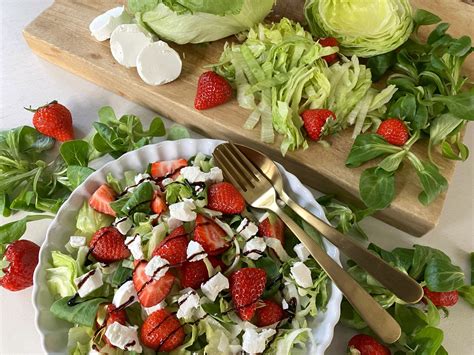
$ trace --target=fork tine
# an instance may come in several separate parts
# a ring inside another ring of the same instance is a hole
[[[254,165],[233,143],[229,142],[229,145],[230,149],[242,164],[244,164],[248,171],[250,171],[254,176],[257,180],[262,180],[263,176],[260,172]]]
[[[219,145],[215,150],[213,154],[218,164],[221,167],[229,181],[234,185],[247,192],[246,186],[250,183],[247,180],[236,167],[234,163],[229,158],[229,154],[226,154],[223,150],[223,145]]]
[[[250,183],[254,188],[255,184],[251,181],[258,181],[258,179],[251,173],[247,167],[242,164],[239,159],[235,152],[233,152],[230,145],[228,144],[223,144],[222,147],[222,152],[228,159],[232,164],[232,166],[237,168],[237,169],[241,174],[245,176],[247,183]]]

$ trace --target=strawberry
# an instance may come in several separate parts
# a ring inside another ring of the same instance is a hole
[[[156,179],[161,178],[165,178],[170,177],[174,179],[179,175],[180,168],[186,167],[188,164],[187,160],[183,159],[176,159],[178,160],[161,161],[155,162],[151,164],[149,169],[152,177]]]
[[[389,118],[381,123],[376,133],[380,135],[389,143],[398,146],[402,146],[408,141],[409,137],[409,132],[407,127],[403,121],[397,118]]]
[[[27,111],[34,112],[33,121],[34,127],[41,133],[62,142],[74,139],[74,135],[71,112],[67,108],[56,101],[52,101],[52,102],[37,109],[28,108]]]
[[[266,282],[266,275],[265,270],[258,268],[243,268],[233,272],[230,276],[230,290],[233,302],[236,309],[236,312],[242,320],[250,320],[253,316],[256,310],[257,302],[264,291]]]
[[[336,116],[332,111],[325,109],[310,109],[302,112],[302,117],[305,129],[308,135],[311,139],[315,141],[319,140],[323,131],[325,125],[329,118],[336,120]]]
[[[106,321],[106,325],[108,326],[116,322],[121,323],[119,324],[125,325],[127,321],[127,315],[125,310],[123,309],[117,309],[114,304],[109,304],[106,306],[107,314]]]
[[[285,237],[284,233],[285,229],[285,225],[281,219],[277,215],[273,213],[269,213],[269,216],[258,225],[258,235],[262,237],[276,238],[284,245]]]
[[[110,203],[116,200],[116,196],[115,192],[111,187],[106,184],[103,184],[95,191],[89,199],[89,205],[95,210],[102,213],[112,216],[116,217],[116,212],[111,208]]]
[[[259,327],[263,327],[268,326],[277,322],[283,319],[285,315],[281,305],[272,300],[264,300],[264,306],[256,309],[256,320],[255,324]]]
[[[27,288],[33,284],[33,274],[38,262],[39,246],[36,244],[28,240],[17,240],[8,246],[5,252],[5,260],[9,262],[8,266],[2,270],[4,274],[0,279],[0,286],[12,291],[18,291]]]
[[[165,202],[164,196],[157,191],[155,191],[150,207],[153,213],[159,215],[167,209],[166,200]]]
[[[189,287],[195,289],[199,289],[202,283],[206,282],[209,278],[209,274],[206,266],[204,261],[200,260],[195,262],[185,262],[182,266],[180,271],[180,275],[181,285],[183,289]],[[214,268],[220,266],[222,272],[226,268],[225,264],[218,258],[213,256],[208,256],[208,258]]]
[[[151,314],[144,322],[140,331],[140,338],[143,345],[156,351],[161,352],[169,352],[181,345],[184,341],[185,335],[183,327],[177,318],[174,314],[165,309],[161,309]]]
[[[336,47],[340,46],[336,38],[330,37],[326,37],[328,38],[323,38],[319,39],[319,44],[323,47]],[[333,54],[325,56],[323,58],[329,65],[332,64],[338,60],[338,55],[337,53],[333,53]]]
[[[376,341],[373,337],[363,334],[358,334],[351,338],[348,344],[349,350],[349,354],[360,355],[390,355],[391,353],[389,349],[385,346]]]
[[[138,295],[138,298],[141,304],[145,307],[151,307],[159,303],[164,300],[171,290],[175,277],[169,272],[168,272],[158,280],[153,279],[144,272],[148,261],[142,260],[137,263],[133,273],[133,283]]]
[[[203,110],[215,107],[228,102],[232,97],[232,88],[226,79],[212,71],[209,71],[202,74],[198,81],[197,90],[194,107],[198,110]]]
[[[222,253],[229,248],[230,244],[226,237],[227,235],[225,231],[220,227],[212,220],[202,215],[198,214],[196,220],[196,225],[194,231],[194,240],[200,243],[207,254],[212,255],[218,255]]]
[[[458,301],[458,292],[457,290],[445,292],[438,292],[430,291],[427,287],[423,287],[424,295],[426,297],[431,300],[431,301],[435,306],[440,307],[447,307],[455,305]]]
[[[108,264],[114,262],[128,258],[130,256],[130,252],[124,242],[124,237],[113,225],[108,227],[104,227],[98,230],[93,236],[89,244],[90,254],[99,262]]]
[[[182,225],[174,230],[157,246],[153,252],[153,256],[160,256],[167,260],[172,265],[181,264],[186,261],[187,253],[188,239],[188,235]]]
[[[227,182],[220,182],[210,186],[208,190],[208,208],[221,212],[225,214],[239,214],[243,212],[245,208],[245,201],[240,193],[231,183]]]

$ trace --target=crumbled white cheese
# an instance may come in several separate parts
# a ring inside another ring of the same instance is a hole
[[[141,237],[138,233],[137,235],[128,237],[125,240],[125,244],[130,251],[132,255],[135,260],[140,260],[144,258],[144,255],[141,242]]]
[[[229,345],[229,349],[232,355],[236,355],[241,354],[242,350],[242,346],[237,344],[231,344],[233,345]]]
[[[139,184],[149,180],[152,177],[149,174],[145,173],[138,173],[134,178],[134,180],[135,184]]]
[[[172,231],[177,228],[183,225],[183,221],[180,220],[172,217],[167,217],[169,218],[164,218],[165,223],[167,223],[169,232],[170,231]]]
[[[166,301],[163,301],[153,306],[149,307],[144,307],[144,309],[147,315],[149,315],[153,313],[158,310],[160,310],[166,308],[167,304]]]
[[[282,302],[282,309],[285,310],[289,308],[289,306],[286,300],[283,298],[281,304]]]
[[[182,318],[189,319],[193,314],[195,309],[197,309],[200,305],[200,298],[196,291],[188,288],[182,291],[183,295],[179,297],[178,302],[179,308],[176,314],[178,318]]]
[[[114,304],[114,306],[118,308],[127,302],[127,306],[129,306],[136,302],[138,298],[136,290],[134,286],[133,281],[129,280],[131,281],[127,281],[120,286],[115,292],[112,303]]]
[[[185,179],[191,183],[199,182],[203,182],[207,184],[211,184],[223,181],[223,174],[221,169],[217,167],[211,168],[209,172],[203,172],[199,167],[193,166],[185,167],[181,170],[181,174]]]
[[[258,260],[262,255],[258,252],[264,252],[267,246],[265,242],[264,238],[256,237],[254,237],[247,242],[244,247],[243,252],[244,255],[253,260]]]
[[[131,18],[125,10],[123,5],[109,10],[102,14],[98,16],[90,23],[89,28],[91,34],[96,40],[100,41],[104,41],[110,38],[111,34],[115,29],[119,25],[131,22]]]
[[[246,352],[253,354],[261,353],[265,350],[266,346],[266,341],[274,335],[276,334],[276,330],[272,329],[264,329],[259,333],[254,329],[246,329],[243,335],[242,340],[242,349]]]
[[[188,245],[187,250],[187,260],[193,262],[201,260],[207,257],[207,253],[205,253],[204,249],[201,244],[193,240],[191,240]]]
[[[117,322],[115,322],[110,325],[107,328],[105,335],[112,345],[124,350],[132,351],[136,352],[141,353],[143,349],[138,339],[137,326],[126,326],[121,324]]]
[[[94,269],[83,275],[79,277],[74,280],[75,283],[78,288],[78,293],[81,298],[89,294],[103,285],[102,274],[101,269]],[[79,286],[82,282],[82,284],[79,288]],[[83,282],[84,278],[86,281]]]
[[[205,296],[212,301],[216,299],[218,294],[222,291],[229,288],[229,282],[227,278],[223,274],[219,272],[211,278],[206,282],[201,285],[201,289]]]
[[[181,221],[186,222],[194,221],[196,219],[197,215],[195,211],[196,207],[192,199],[185,199],[184,201],[173,204],[172,203],[169,207],[170,216]]]
[[[234,233],[231,227],[226,223],[222,221],[217,218],[213,220],[215,221],[215,223],[225,231],[227,235],[231,238],[234,236]]]
[[[149,44],[142,49],[137,58],[137,63],[136,63],[138,74],[144,82],[150,85],[162,85],[173,81],[178,78],[181,73],[182,67],[182,62],[178,53],[166,43],[162,41],[158,41]]]
[[[313,284],[311,273],[310,269],[302,262],[296,262],[290,269],[290,271],[292,275],[296,282],[300,287],[307,288],[311,287]]]
[[[156,280],[158,280],[166,274],[166,273],[169,269],[169,264],[168,260],[165,259],[160,256],[156,255],[158,256],[155,256],[149,261],[145,267],[145,274],[150,277],[152,277]]]
[[[218,217],[222,216],[222,212],[217,211],[206,208],[202,208],[201,211],[206,215],[210,217]]]
[[[300,260],[304,262],[305,261],[307,260],[310,255],[310,253],[308,249],[301,243],[300,243],[296,245],[295,245],[293,249]]]
[[[252,237],[258,233],[258,227],[252,222],[248,221],[248,219],[244,218],[241,222],[236,231],[247,240],[248,239]]]
[[[276,254],[279,260],[283,262],[285,262],[290,259],[290,258],[286,251],[283,247],[280,241],[276,238],[268,237],[264,237],[265,241],[268,247],[272,249]]]
[[[130,218],[126,217],[128,218],[116,218],[115,223],[114,221],[115,226],[117,229],[121,234],[126,235],[132,227],[133,226],[133,222]]]
[[[123,24],[119,26],[112,32],[110,40],[110,49],[115,60],[120,64],[128,68],[136,67],[137,59],[138,55],[147,45],[153,42],[151,35],[146,32],[136,24]]]
[[[163,179],[161,183],[162,183],[162,187],[163,185],[164,187],[174,182],[175,181],[171,178],[167,178]]]
[[[82,236],[71,236],[69,240],[69,242],[70,246],[74,248],[78,248],[86,245],[86,237]]]

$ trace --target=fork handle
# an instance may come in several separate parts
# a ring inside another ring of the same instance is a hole
[[[423,296],[423,291],[420,285],[408,275],[393,267],[377,256],[345,236],[336,229],[326,223],[318,218],[295,202],[285,193],[280,198],[295,212],[318,231],[327,239],[337,247],[344,254],[355,262],[385,287],[406,303],[416,303],[420,301]]]
[[[333,281],[371,329],[386,343],[391,344],[398,340],[401,334],[401,329],[399,325],[388,312],[381,307],[349,274],[345,271],[294,221],[275,203],[271,210],[278,215],[287,226],[305,246],[314,258]]]

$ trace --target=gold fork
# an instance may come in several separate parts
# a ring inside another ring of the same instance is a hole
[[[393,343],[398,340],[401,334],[400,326],[387,311],[382,308],[358,283],[331,258],[326,253],[303,229],[284,212],[277,202],[277,193],[271,184],[240,151],[231,143],[225,143],[218,146],[213,153],[214,159],[223,172],[227,180],[233,184],[241,193],[248,204],[255,208],[269,210],[278,215],[287,226],[305,246],[314,258],[333,281],[371,329],[386,343]]]

